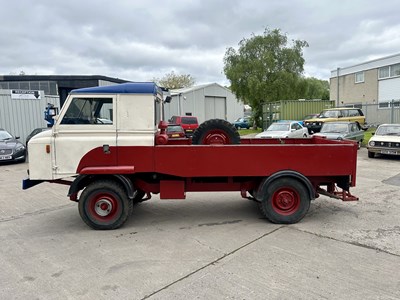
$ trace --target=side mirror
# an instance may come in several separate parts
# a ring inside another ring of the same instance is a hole
[[[172,99],[172,97],[171,96],[167,96],[164,101],[164,103],[170,103]]]

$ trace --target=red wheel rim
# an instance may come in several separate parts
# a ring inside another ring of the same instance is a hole
[[[296,190],[291,189],[286,187],[287,188],[282,188],[278,190],[273,194],[272,201],[272,206],[274,210],[278,213],[282,215],[290,215],[297,211],[300,205],[300,198]]]
[[[88,204],[88,210],[91,216],[95,219],[101,221],[109,221],[114,219],[116,215],[119,210],[119,206],[118,201],[114,196],[107,193],[100,193],[93,196],[90,200]]]
[[[202,144],[210,145],[215,144],[230,144],[230,139],[226,134],[224,131],[216,129],[217,130],[212,130],[208,132],[207,133],[203,139],[202,142]]]

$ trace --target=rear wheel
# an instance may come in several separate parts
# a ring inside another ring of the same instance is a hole
[[[129,200],[123,188],[119,183],[109,180],[102,180],[91,183],[84,189],[79,200],[79,213],[84,222],[93,229],[106,230],[119,228],[121,226],[125,223],[128,217],[132,213],[133,207],[133,202]]]
[[[308,211],[310,206],[310,196],[304,184],[293,178],[279,178],[270,183],[263,198],[261,205],[261,208],[264,215],[268,220],[274,223],[287,224],[291,224],[296,223],[304,217]]]
[[[212,119],[207,121],[206,121],[199,126],[194,133],[192,139],[192,144],[202,144],[206,145],[215,144],[240,144],[240,136],[236,128],[230,123],[224,120],[220,119]]]

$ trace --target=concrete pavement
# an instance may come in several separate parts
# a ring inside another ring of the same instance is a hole
[[[312,203],[308,215],[298,224],[286,226],[271,224],[264,219],[254,202],[242,199],[238,193],[192,193],[183,201],[160,200],[156,197],[135,207],[133,215],[122,228],[112,231],[95,231],[86,226],[80,218],[76,204],[66,198],[67,187],[54,184],[42,184],[25,191],[21,191],[21,182],[28,164],[0,165],[0,239],[1,243],[0,252],[0,299],[195,299],[400,299],[400,211],[399,204],[400,158],[367,159],[366,149],[359,150],[357,186],[351,192],[360,197],[360,202],[346,203],[323,196]]]

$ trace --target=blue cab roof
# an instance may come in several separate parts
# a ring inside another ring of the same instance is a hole
[[[75,89],[70,92],[72,94],[83,94],[81,93],[90,94],[151,94],[155,95],[157,92],[161,92],[161,90],[155,83],[151,82],[134,82],[130,83],[126,83],[106,86],[91,87],[85,88]]]

